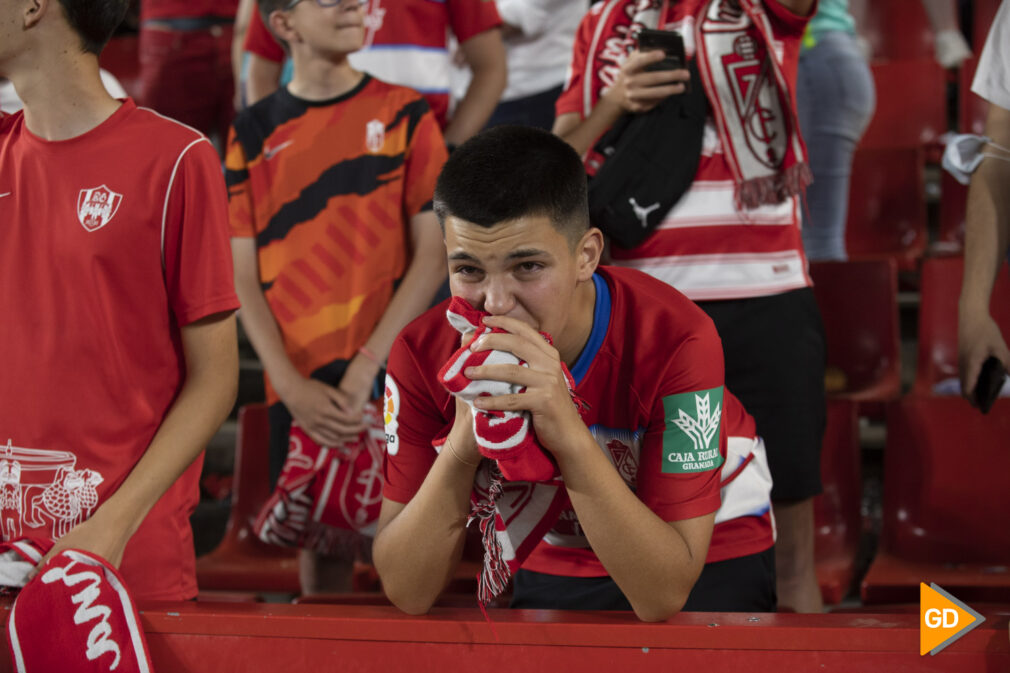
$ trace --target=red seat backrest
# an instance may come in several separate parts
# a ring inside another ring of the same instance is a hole
[[[238,429],[236,445],[232,507],[228,523],[228,531],[237,533],[243,528],[249,528],[270,495],[269,482],[269,426],[267,404],[249,404],[240,408],[238,414]]]
[[[965,562],[1005,564],[1010,557],[1010,538],[1006,524],[1010,503],[1010,490],[1007,486],[1010,465],[1010,400],[999,399],[988,415],[983,415],[959,397],[924,397],[911,395],[888,407],[887,446],[885,450],[882,548],[899,557],[920,562]]]
[[[931,58],[912,61],[874,62],[871,67],[876,88],[876,106],[873,117],[859,145],[861,149],[901,148],[917,148],[937,140],[947,129],[946,92],[946,76],[942,68]]]
[[[857,405],[854,401],[842,399],[829,399],[827,405],[827,421],[821,456],[821,469],[823,492],[814,499],[815,531],[815,557],[826,558],[846,554],[854,554],[858,547],[861,530],[861,496],[862,490]]]
[[[923,174],[923,153],[921,149],[889,149],[885,150],[858,150],[854,158],[850,186],[848,215],[846,229],[846,243],[850,259],[895,258],[904,269],[915,264],[924,252],[927,240],[926,224],[927,214]]]
[[[958,377],[958,342],[957,335],[958,303],[962,282],[963,258],[958,256],[926,259],[922,264],[919,318],[917,368],[914,390],[917,395],[930,395],[938,382]],[[992,313],[1007,339],[1010,339],[1010,277],[1005,266],[1000,271],[995,284],[990,305]]]
[[[892,60],[932,58],[934,39],[928,16],[919,0],[868,0],[853,5],[852,10],[856,19],[858,32],[870,43],[873,58]]]
[[[891,260],[864,260],[859,261],[811,263],[810,270],[814,292],[820,308],[825,330],[828,367],[837,369],[845,374],[846,383],[842,392],[853,393],[876,386],[886,379],[897,379],[900,372],[900,341],[897,304],[897,275],[895,263]]]

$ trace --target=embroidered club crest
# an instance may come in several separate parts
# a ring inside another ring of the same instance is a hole
[[[638,461],[635,453],[630,446],[619,440],[615,439],[607,442],[607,447],[613,459],[615,465],[619,473],[622,477],[630,486],[634,487],[637,482]]]
[[[734,40],[732,52],[722,57],[723,64],[748,148],[757,161],[768,168],[776,170],[780,167],[785,156],[788,138],[781,130],[785,128],[783,108],[774,79],[770,57],[765,48],[749,35],[741,35]]]
[[[80,190],[77,205],[77,213],[80,224],[89,232],[93,232],[107,225],[115,215],[124,196],[113,191],[103,184],[102,186]]]
[[[366,124],[366,146],[370,152],[375,153],[380,151],[385,141],[385,125],[379,119],[374,119]]]

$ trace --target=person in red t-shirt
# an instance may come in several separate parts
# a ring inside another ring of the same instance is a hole
[[[397,0],[395,4],[387,0],[362,0],[365,10],[366,33],[363,48],[350,55],[351,66],[391,83],[412,88],[424,95],[442,127],[446,143],[452,146],[462,143],[486,124],[505,88],[507,79],[505,50],[500,30],[501,22],[494,3],[487,0]],[[260,12],[253,12],[245,41],[245,50],[249,58],[245,101],[250,105],[275,90],[281,77],[285,52],[266,26]],[[465,94],[450,113],[450,71],[451,55],[448,49],[448,30],[456,36],[462,56],[475,75]]]
[[[127,0],[63,0],[59,2],[16,1],[0,3],[0,76],[10,78],[23,101],[24,112],[0,116],[0,306],[5,325],[0,353],[0,442],[0,524],[4,541],[23,536],[55,539],[50,556],[70,547],[96,554],[119,568],[135,598],[180,600],[196,597],[195,561],[188,517],[197,504],[201,451],[232,408],[237,390],[236,296],[233,289],[225,190],[216,154],[206,138],[190,128],[107,94],[99,76],[98,55],[127,10]]]
[[[511,540],[501,558],[516,564],[513,607],[633,610],[642,620],[662,620],[681,610],[775,610],[775,597],[768,473],[752,420],[723,386],[722,346],[710,319],[681,293],[639,271],[597,266],[604,246],[601,232],[588,226],[585,178],[579,158],[567,144],[540,129],[501,126],[476,136],[451,154],[436,185],[435,208],[444,229],[453,297],[487,313],[483,324],[503,332],[483,335],[469,347],[474,355],[489,350],[508,351],[526,365],[488,364],[461,369],[467,379],[516,385],[519,393],[475,398],[475,412],[527,411],[539,444],[555,462],[567,500],[548,508],[536,493],[559,486],[560,482],[505,480],[495,506],[519,509],[500,518]],[[495,470],[478,449],[470,407],[443,388],[440,369],[460,346],[460,334],[446,320],[446,303],[427,312],[405,328],[390,351],[385,400],[387,445],[384,498],[372,555],[388,598],[407,613],[426,613],[451,577],[461,556],[472,490],[478,493]],[[723,516],[723,532],[712,532],[718,509]],[[720,510],[720,487],[730,508]],[[729,448],[730,433],[741,439]]]

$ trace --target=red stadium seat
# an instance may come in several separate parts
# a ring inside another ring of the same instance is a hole
[[[936,141],[948,129],[946,103],[946,75],[942,68],[931,58],[912,61],[876,62],[871,65],[876,91],[876,108],[872,119],[858,147],[864,150],[872,149],[919,148]]]
[[[913,390],[916,395],[933,395],[935,386],[941,382],[958,377],[957,327],[958,303],[963,271],[963,258],[957,257],[924,259],[921,272],[921,301],[919,313],[917,370]],[[1004,267],[1000,272],[995,283],[991,303],[991,309],[1004,334],[1010,334],[1010,275]]]
[[[828,393],[861,402],[880,402],[896,399],[900,393],[900,348],[897,303],[897,278],[895,264],[892,260],[812,263],[810,273],[814,283],[814,290],[823,318],[827,343]]]
[[[269,494],[268,457],[269,428],[266,405],[257,404],[243,406],[239,411],[235,461],[235,476],[231,510],[224,538],[218,547],[210,553],[197,559],[197,579],[201,592],[210,590],[296,593],[300,592],[297,551],[264,544],[252,532],[251,525]]]
[[[927,210],[924,189],[923,166],[923,149],[879,149],[857,151],[854,160],[850,186],[849,207],[846,230],[846,245],[851,259],[894,259],[901,269],[914,269],[926,248],[927,234]]]
[[[890,60],[926,59],[933,57],[934,48],[933,32],[922,4],[916,0],[892,0],[885,2],[863,2],[853,6],[853,11],[861,10],[856,16],[858,32],[870,43],[873,59]]]
[[[140,67],[138,51],[138,35],[122,35],[112,39],[101,53],[100,60],[100,66],[113,74],[130,96],[136,100],[140,92]]]
[[[964,601],[1009,602],[1010,598],[1010,536],[1005,525],[1010,502],[1007,478],[1010,473],[1010,400],[998,400],[988,415],[983,415],[959,398],[910,396],[888,407],[888,443],[885,451],[883,516],[880,549],[861,585],[864,604],[917,602],[920,582],[934,582]]]
[[[823,492],[814,499],[815,525],[815,555],[817,575],[824,602],[830,605],[838,604],[846,595],[854,580],[856,559],[862,529],[860,451],[858,428],[857,405],[852,400],[831,399],[827,406],[827,422],[821,457]]]

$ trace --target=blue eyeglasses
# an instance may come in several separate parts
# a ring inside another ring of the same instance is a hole
[[[354,5],[359,7],[363,7],[368,4],[368,0],[315,0],[317,5],[324,8],[343,4]],[[284,7],[283,11],[288,11],[294,8],[302,0],[292,0],[289,4]]]

